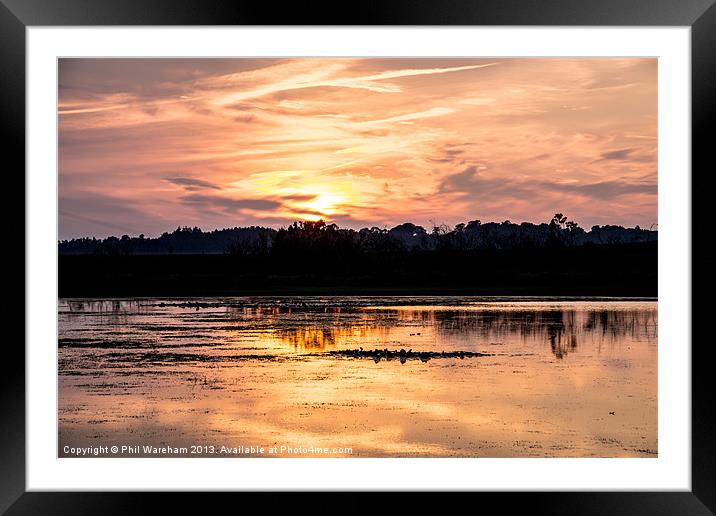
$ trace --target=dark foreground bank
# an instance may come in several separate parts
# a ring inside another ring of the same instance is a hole
[[[657,242],[552,248],[463,251],[441,251],[377,254],[365,254],[347,259],[317,256],[297,256],[173,255],[138,255],[116,256],[90,255],[59,255],[59,297],[182,296],[277,294],[436,294],[499,295],[629,296],[657,296]]]

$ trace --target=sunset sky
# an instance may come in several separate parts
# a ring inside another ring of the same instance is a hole
[[[186,225],[206,229],[252,225],[279,227],[295,220],[325,219],[349,227],[390,227],[408,221],[426,226],[470,221],[546,221],[559,210],[589,229],[594,223],[649,227],[657,222],[657,59],[375,59],[302,58],[298,59],[63,59],[59,60],[59,237],[158,234]]]

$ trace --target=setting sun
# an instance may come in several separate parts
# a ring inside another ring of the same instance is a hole
[[[323,192],[318,194],[314,199],[304,205],[317,215],[331,215],[335,213],[340,204],[344,202],[344,198],[339,194],[328,192]]]

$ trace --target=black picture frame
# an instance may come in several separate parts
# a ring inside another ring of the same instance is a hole
[[[691,26],[692,120],[692,278],[699,280],[692,282],[692,489],[688,492],[478,493],[478,500],[467,502],[477,510],[495,502],[501,511],[528,510],[534,514],[713,514],[716,510],[714,419],[710,394],[713,352],[708,338],[698,338],[708,320],[707,305],[696,300],[705,299],[714,283],[710,271],[716,263],[708,235],[705,195],[710,193],[707,183],[714,166],[709,127],[716,118],[716,0],[456,0],[448,1],[422,0],[290,3],[272,4],[257,1],[177,0],[0,0],[0,99],[6,187],[23,206],[18,206],[16,218],[8,221],[5,259],[10,272],[25,271],[24,230],[24,182],[25,152],[25,29],[31,26],[82,25],[414,25]],[[250,507],[255,502],[277,504],[283,499],[276,495],[244,494],[25,492],[25,352],[18,342],[25,337],[23,329],[18,336],[3,342],[3,368],[0,378],[2,405],[0,415],[0,510],[10,514],[130,514],[146,512],[152,503],[160,503],[163,513],[211,513],[222,503],[233,512],[239,507]],[[336,500],[334,494],[323,494],[320,505],[305,499],[306,495],[293,493],[288,500],[294,512],[306,509],[314,512],[370,512],[376,507],[375,494],[354,493]],[[25,314],[24,289],[20,298],[6,295],[2,311],[14,326]],[[429,506],[424,494],[414,494],[400,502],[404,511]]]

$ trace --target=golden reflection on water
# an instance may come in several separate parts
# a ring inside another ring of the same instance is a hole
[[[657,311],[655,302],[474,303],[454,307],[447,298],[442,304],[398,306],[378,304],[336,306],[319,302],[262,307],[223,306],[219,303],[181,306],[158,302],[95,304],[73,301],[60,304],[60,444],[85,445],[110,441],[178,446],[191,444],[262,445],[286,444],[353,448],[352,456],[655,456],[657,452]],[[478,351],[492,355],[478,358],[376,363],[371,360],[327,356],[334,349],[393,349]]]
[[[305,351],[348,348],[355,344],[372,343],[379,347],[386,344],[410,342],[419,346],[430,340],[443,346],[459,342],[463,348],[471,342],[470,337],[476,335],[489,342],[516,339],[548,342],[555,357],[560,359],[570,352],[576,350],[581,339],[588,339],[600,346],[605,343],[614,343],[626,336],[642,335],[656,341],[657,325],[655,312],[646,311],[626,312],[615,310],[584,311],[566,310],[554,310],[538,312],[494,311],[482,311],[478,314],[461,310],[439,311],[403,309],[384,310],[381,318],[363,315],[358,323],[350,324],[342,323],[339,318],[330,319],[322,325],[299,325],[291,327],[282,327],[278,318],[281,314],[277,312],[276,329],[262,335],[263,344],[268,347],[276,341],[293,350]],[[415,330],[416,326],[426,327],[422,332]]]

